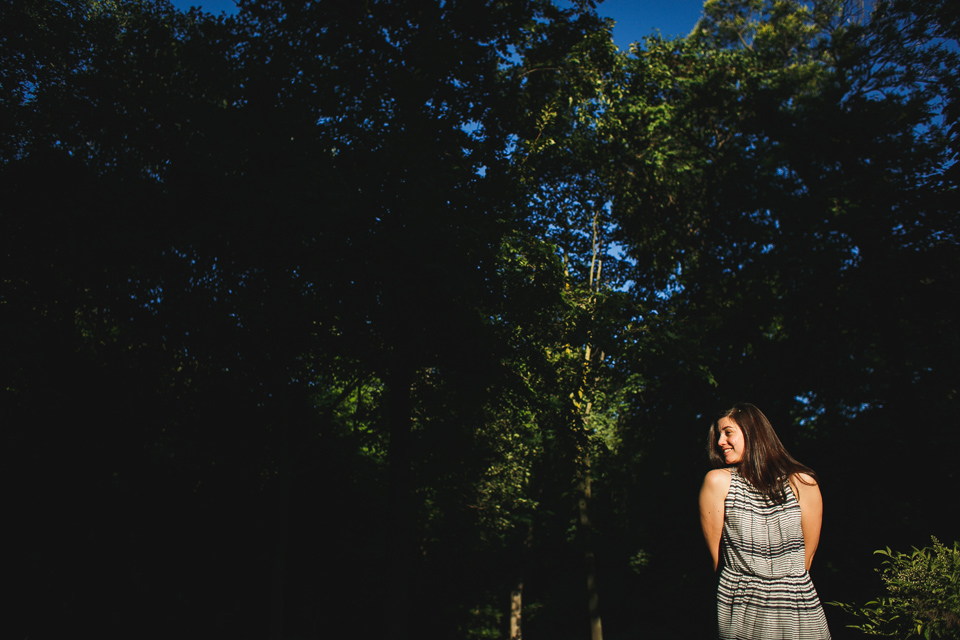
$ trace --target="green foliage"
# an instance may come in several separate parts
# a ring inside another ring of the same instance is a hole
[[[472,640],[492,640],[504,637],[501,630],[505,613],[502,607],[491,604],[485,604],[472,607],[469,611],[469,623],[463,624],[459,630],[462,637]]]
[[[860,624],[851,626],[870,635],[901,638],[921,638],[931,640],[960,638],[960,542],[955,542],[950,549],[933,537],[933,545],[907,553],[894,551],[888,547],[874,553],[884,557],[880,571],[886,595],[860,606],[841,603],[831,603],[863,620]]]

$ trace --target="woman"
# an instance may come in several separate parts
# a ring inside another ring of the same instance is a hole
[[[827,640],[830,636],[822,607],[808,572],[819,541],[822,516],[822,500],[816,477],[812,470],[793,459],[784,448],[764,414],[754,405],[741,402],[726,412],[711,428],[708,448],[713,469],[706,475],[700,495],[701,524],[715,569],[720,568],[717,596],[717,617],[720,640]]]

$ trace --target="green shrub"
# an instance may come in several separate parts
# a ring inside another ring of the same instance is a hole
[[[907,553],[893,551],[889,548],[874,552],[885,557],[879,570],[886,592],[885,596],[861,606],[831,602],[862,620],[861,624],[851,626],[868,634],[906,639],[919,637],[927,640],[960,639],[960,542],[954,542],[952,550],[933,538],[933,545]]]

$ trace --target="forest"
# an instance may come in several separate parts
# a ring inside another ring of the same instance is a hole
[[[715,582],[697,511],[709,425],[735,401],[754,402],[768,415],[790,453],[818,473],[824,500],[823,536],[811,571],[835,639],[864,638],[851,611],[829,603],[863,603],[882,596],[879,549],[903,550],[959,540],[960,358],[960,223],[960,4],[950,0],[706,0],[698,26],[684,38],[649,37],[622,51],[594,0],[239,0],[236,15],[177,10],[165,0],[22,0],[0,3],[0,413],[7,513],[10,638],[329,638],[595,640],[711,637]]]

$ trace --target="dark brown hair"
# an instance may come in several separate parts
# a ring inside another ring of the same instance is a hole
[[[743,434],[744,444],[744,452],[740,462],[736,465],[738,473],[776,505],[786,501],[785,480],[795,473],[806,473],[817,482],[816,474],[809,468],[795,460],[787,451],[776,434],[769,420],[755,405],[748,403],[738,403],[721,415],[711,426],[707,447],[711,464],[715,468],[727,466],[723,458],[718,443],[720,435],[719,419],[730,418],[739,426]]]

